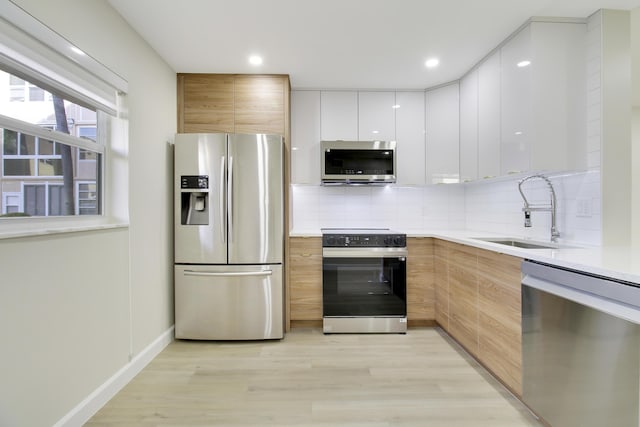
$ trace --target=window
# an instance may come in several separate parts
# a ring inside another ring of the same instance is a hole
[[[77,182],[77,194],[76,199],[78,202],[76,208],[76,213],[79,215],[94,215],[98,214],[98,208],[97,187],[95,182]]]
[[[85,138],[91,140],[95,142],[97,139],[96,130],[97,130],[95,126],[78,126],[78,136],[81,138]],[[95,161],[96,159],[96,153],[88,150],[80,149],[78,150],[79,156],[80,161],[86,160]]]
[[[47,101],[44,89],[13,75],[0,71],[0,82],[6,82],[12,94],[10,103],[27,94],[30,102],[25,102],[18,107],[0,103],[0,130],[1,143],[0,158],[1,162],[0,191],[14,194],[10,206],[8,199],[3,200],[3,213],[21,213],[27,216],[99,215],[101,206],[101,165],[104,148],[99,142],[98,112],[61,98],[58,111],[54,105],[55,94]],[[15,193],[21,202],[16,204]],[[59,132],[52,129],[60,129],[69,133]],[[56,122],[62,118],[62,124]]]
[[[3,193],[2,207],[2,214],[16,214],[22,211],[21,203],[21,199],[22,193],[8,192]]]
[[[75,222],[67,220],[59,221],[46,218],[53,216],[100,216],[105,212],[104,199],[114,204],[107,206],[112,219],[128,221],[126,178],[109,176],[110,169],[126,170],[128,162],[127,116],[118,114],[126,111],[127,81],[88,55],[75,55],[70,49],[69,41],[47,27],[12,2],[3,2],[0,25],[0,89],[4,88],[0,101],[0,212],[0,235],[7,230],[13,231],[39,232],[43,226],[45,230],[66,229]],[[83,226],[104,223],[104,218],[86,218],[76,222]],[[117,184],[109,187],[113,192],[105,197],[102,183],[113,178]],[[5,218],[20,215],[36,217],[41,220]],[[113,154],[105,166],[105,153],[108,147]]]
[[[14,76],[10,76],[10,86],[9,91],[10,95],[9,102],[23,102],[25,99],[25,86],[26,82],[22,79],[18,77]]]
[[[7,129],[3,129],[3,164],[4,177],[13,176],[62,176],[62,167],[60,151],[61,148],[59,144],[49,140],[18,132]]]

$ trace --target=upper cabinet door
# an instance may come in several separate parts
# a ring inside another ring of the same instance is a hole
[[[500,52],[498,51],[485,60],[478,68],[478,178],[485,178],[500,176],[501,152],[501,88],[500,66],[501,68]]]
[[[235,133],[265,133],[285,135],[285,86],[288,82],[286,78],[281,76],[268,76],[238,75],[235,79]]]
[[[291,91],[291,139],[291,162],[292,184],[320,184],[320,141],[321,137],[320,124],[321,119],[320,112],[320,91]]]
[[[501,48],[501,174],[517,173],[530,170],[530,156],[532,140],[532,128],[531,124],[532,114],[532,70],[537,66],[533,62],[530,39],[530,26],[527,26]]]
[[[392,141],[396,139],[395,118],[395,92],[364,92],[362,91],[358,93],[358,139],[367,141],[374,140]]]
[[[178,74],[178,133],[197,133],[234,132],[234,76],[221,74]]]
[[[353,141],[358,139],[358,93],[355,91],[321,91],[321,140],[342,140]]]
[[[478,70],[473,70],[460,81],[460,176],[462,182],[472,181],[478,178],[478,114],[479,110],[478,101]]]
[[[396,92],[396,135],[397,147],[396,151],[397,161],[397,185],[423,185],[425,181],[425,97],[424,90],[414,92]]]
[[[426,184],[443,183],[452,183],[459,182],[459,85],[455,83],[426,92]]]

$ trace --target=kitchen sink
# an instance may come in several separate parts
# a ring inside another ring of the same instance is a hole
[[[556,244],[552,243],[529,241],[520,239],[508,238],[473,238],[476,240],[505,245],[519,248],[530,249],[558,249],[563,246]]]

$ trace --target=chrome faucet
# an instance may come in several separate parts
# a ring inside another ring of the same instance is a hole
[[[547,211],[551,212],[551,241],[555,243],[560,235],[556,225],[556,209],[557,203],[555,191],[550,180],[542,174],[535,174],[526,177],[519,181],[518,185],[518,189],[524,201],[524,206],[521,210],[524,212],[525,218],[524,227],[531,227],[531,212],[536,211]],[[540,179],[545,181],[550,191],[550,205],[533,205],[529,203],[523,192],[522,187],[522,183],[534,179]]]

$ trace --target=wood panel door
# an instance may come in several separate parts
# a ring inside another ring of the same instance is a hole
[[[320,237],[291,237],[289,248],[289,282],[290,316],[291,321],[301,320],[306,321],[313,320],[322,321],[322,242]]]
[[[407,261],[407,319],[409,323],[415,326],[432,322],[435,318],[434,264],[433,255],[433,239],[429,238],[408,238],[407,243],[408,254]]]
[[[286,77],[280,76],[237,75],[235,79],[235,133],[267,133],[285,135],[285,89],[288,85]]]
[[[475,248],[452,243],[449,248],[448,261],[449,289],[449,333],[457,340],[473,355],[477,355],[478,351],[478,291],[477,268],[477,257]]]
[[[178,74],[178,133],[213,133],[217,132],[234,133],[234,76],[221,74]]]
[[[478,357],[483,364],[497,375],[512,391],[521,397],[522,389],[521,311],[521,259],[511,256],[478,249],[479,320],[478,331],[479,348]]]

